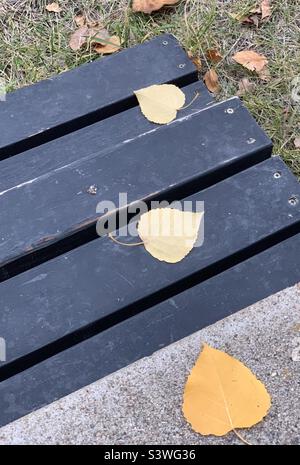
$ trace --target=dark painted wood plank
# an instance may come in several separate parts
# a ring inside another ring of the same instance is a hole
[[[153,84],[175,81],[182,85],[197,80],[197,74],[193,64],[174,37],[167,34],[158,37],[141,45],[123,51],[111,56],[103,58],[28,87],[16,91],[7,95],[7,100],[0,105],[0,158],[6,157],[22,151],[73,130],[123,110],[137,103],[133,94],[134,90]]]
[[[0,182],[0,192],[12,189],[21,184],[27,183],[32,179],[44,176],[53,171],[58,170],[64,166],[83,160],[89,156],[113,151],[126,140],[133,139],[157,127],[145,118],[137,106],[124,112],[119,113],[99,122],[39,146],[10,158],[1,161]],[[197,92],[200,96],[188,108],[180,111],[180,117],[192,114],[213,103],[213,98],[201,80],[181,88],[186,96],[187,103],[191,102]]]
[[[294,258],[299,256],[300,244],[300,234],[291,238],[198,285],[118,325],[75,346],[15,376],[0,383],[0,425],[2,426],[14,420],[77,390],[145,356],[149,356],[155,351],[264,298],[299,281],[300,277],[300,262]]]
[[[194,249],[184,260],[175,266],[155,260],[141,247],[131,248],[119,246],[111,242],[107,237],[101,238],[43,264],[0,284],[1,334],[7,341],[7,361],[0,366],[0,379],[36,361],[94,334],[176,293],[228,268],[258,252],[262,246],[267,247],[300,230],[300,205],[291,206],[288,200],[291,196],[300,193],[299,183],[278,157],[273,157],[184,200],[205,201],[205,240],[202,246]],[[273,177],[276,172],[282,173],[279,179]]]
[[[120,142],[110,148],[107,144],[99,150],[92,145],[88,145],[87,153],[83,156],[86,145],[86,138],[74,135],[74,142],[80,149],[81,158],[74,161],[67,160],[64,165],[34,177],[29,177],[30,168],[26,169],[27,177],[22,176],[22,182],[0,191],[0,213],[3,220],[0,226],[0,264],[3,265],[17,258],[31,253],[36,250],[57,242],[94,224],[97,218],[96,207],[99,200],[108,200],[116,203],[120,192],[127,192],[129,202],[149,198],[160,191],[176,191],[176,187],[187,185],[187,191],[183,195],[188,195],[188,185],[196,185],[199,190],[245,167],[258,162],[270,156],[272,146],[271,142],[238,99],[234,98],[224,102],[196,111],[198,103],[175,121],[165,126],[151,125],[151,129]],[[65,151],[63,138],[52,145],[54,157],[58,158]],[[7,160],[5,164],[11,168],[4,170],[4,176],[10,179],[15,179],[15,171],[18,165]],[[97,195],[89,195],[88,188],[93,185],[97,186]],[[233,109],[233,113],[226,113],[228,108]],[[117,126],[109,130],[118,131]]]

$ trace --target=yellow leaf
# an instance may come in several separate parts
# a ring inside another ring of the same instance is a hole
[[[61,8],[58,3],[54,3],[56,2],[46,5],[46,10],[49,12],[53,12],[57,13],[61,12],[62,9]]]
[[[266,66],[268,62],[267,58],[263,55],[258,54],[258,53],[251,50],[245,50],[243,51],[238,52],[233,56],[233,60],[240,64],[251,71],[254,71],[259,72]]]
[[[184,391],[183,414],[194,430],[203,435],[209,435],[222,436],[232,430],[250,427],[262,420],[269,410],[271,403],[271,399],[265,387],[246,366],[236,359],[221,351],[205,345],[188,378]]]
[[[95,51],[100,54],[109,54],[113,53],[117,51],[121,48],[121,44],[120,40],[118,36],[112,36],[105,39],[103,36],[103,44],[99,43],[96,44],[94,48]],[[100,35],[95,36],[99,39],[101,39]]]
[[[179,0],[133,0],[132,6],[132,10],[135,12],[141,12],[149,14],[153,12],[154,11],[158,10],[164,6],[176,4]]]
[[[217,93],[220,89],[219,81],[218,80],[218,76],[215,70],[214,69],[210,69],[205,73],[204,78],[203,78],[206,85],[210,92]]]
[[[172,263],[176,263],[182,260],[192,249],[197,239],[200,224],[203,213],[198,213],[169,208],[159,208],[148,211],[142,215],[138,224],[138,233],[144,243],[145,249],[154,257],[161,261]]]
[[[165,124],[170,122],[176,118],[177,112],[185,103],[185,95],[179,88],[172,84],[163,84],[161,85],[154,85],[138,90],[134,92],[138,100],[142,112],[147,119],[155,123],[161,124]]]

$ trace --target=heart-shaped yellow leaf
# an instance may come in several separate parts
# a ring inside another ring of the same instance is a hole
[[[177,112],[185,103],[185,95],[179,88],[172,84],[163,84],[161,85],[154,85],[138,90],[134,92],[138,100],[142,112],[146,118],[152,122],[160,124],[165,124],[170,122],[176,118]]]
[[[182,260],[192,249],[197,239],[201,220],[203,213],[198,213],[169,208],[159,208],[148,211],[142,215],[138,224],[138,233],[142,240],[147,251],[154,257],[161,261],[172,263],[176,263]]]
[[[236,359],[221,351],[205,345],[188,378],[184,392],[183,414],[194,430],[203,435],[211,435],[222,436],[232,430],[250,427],[262,420],[269,410],[271,403],[270,396],[265,387],[245,365]]]

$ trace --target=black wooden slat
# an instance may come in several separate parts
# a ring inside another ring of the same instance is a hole
[[[119,113],[106,119],[62,137],[54,140],[15,156],[1,161],[0,180],[0,193],[9,189],[13,189],[35,178],[44,176],[67,165],[84,159],[90,155],[111,152],[122,143],[154,129],[157,126],[145,119],[138,106],[123,112]],[[213,98],[201,80],[181,88],[185,94],[187,104],[191,102],[197,92],[200,96],[187,109],[181,110],[178,116],[186,116],[206,107],[213,102]]]
[[[0,426],[10,422],[101,378],[143,357],[151,355],[155,351],[192,333],[251,304],[299,281],[300,277],[300,262],[294,258],[299,256],[300,244],[300,234],[291,238],[200,284],[174,297],[71,348],[7,380],[0,382]]]
[[[271,152],[271,142],[238,99],[234,98],[216,105],[195,111],[201,100],[180,116],[176,121],[164,126],[150,125],[151,129],[119,143],[109,148],[108,142],[104,147],[97,149],[97,145],[86,143],[86,137],[74,134],[74,142],[68,135],[66,146],[63,138],[51,143],[45,154],[46,166],[52,149],[54,159],[62,157],[69,146],[73,153],[77,145],[81,158],[70,162],[71,155],[66,163],[50,170],[30,178],[29,172],[42,169],[34,166],[40,162],[41,157],[34,154],[34,165],[27,168],[23,165],[26,176],[20,174],[20,180],[15,185],[17,162],[8,160],[4,162],[3,176],[14,181],[10,186],[4,180],[5,188],[0,193],[0,210],[2,221],[0,227],[0,266],[31,253],[35,250],[56,242],[94,224],[96,217],[96,205],[101,200],[117,201],[120,192],[127,192],[129,202],[151,197],[159,191],[176,191],[176,186],[186,185],[186,192],[181,192],[181,196],[189,195],[189,187],[200,189],[244,168],[267,158]],[[90,185],[96,185],[98,190],[96,195],[90,195],[87,191]],[[133,123],[137,110],[132,110],[127,120]],[[109,131],[118,131],[118,126],[113,126]],[[95,124],[94,131],[99,132],[99,127]],[[228,113],[227,109],[232,109],[234,113]]]
[[[116,54],[79,67],[73,70],[8,94],[6,102],[0,102],[0,158],[4,158],[23,151],[57,137],[131,107],[137,104],[133,91],[152,84],[172,81],[182,85],[190,83],[197,79],[197,75],[194,65],[173,36],[167,34],[158,37],[139,46],[128,49]]]
[[[155,260],[141,247],[129,248],[116,245],[107,238],[100,238],[0,284],[1,334],[7,341],[7,362],[0,365],[0,378],[5,377],[27,366],[112,325],[178,292],[226,269],[300,230],[300,205],[291,205],[288,201],[291,196],[299,193],[299,183],[277,156],[246,170],[188,198],[193,201],[200,200],[205,201],[205,238],[203,246],[196,248],[181,262],[175,266]],[[273,176],[277,172],[282,173],[278,179]]]

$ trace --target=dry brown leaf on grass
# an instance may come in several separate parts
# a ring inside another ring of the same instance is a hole
[[[215,349],[205,344],[201,353],[190,373],[185,386],[183,404],[183,414],[194,430],[203,435],[209,435],[222,436],[231,431],[235,432],[239,438],[246,442],[236,430],[238,428],[249,428],[262,420],[266,415],[271,405],[271,398],[262,382],[258,380],[252,372],[240,361],[220,350]]]
[[[271,14],[271,9],[270,0],[262,0],[260,7],[261,9],[261,18],[262,20],[269,17]]]
[[[78,27],[83,27],[86,23],[86,18],[83,14],[79,14],[75,16],[74,19],[75,22]]]
[[[154,85],[135,91],[134,92],[137,98],[142,112],[149,121],[160,124],[165,124],[170,122],[176,118],[177,112],[181,108],[182,108],[185,102],[185,94],[176,86],[172,84],[164,84],[160,85]]]
[[[271,77],[269,69],[266,67],[264,68],[260,71],[257,73],[260,79],[267,82],[268,81],[270,81]]]
[[[75,31],[71,36],[69,44],[72,50],[77,51],[89,40],[92,45],[93,45],[94,51],[100,54],[109,54],[113,53],[117,51],[121,48],[121,44],[120,40],[118,36],[110,36],[108,32],[101,24],[97,23],[93,23],[93,26],[88,26],[92,23],[87,23]]]
[[[199,55],[195,55],[190,51],[188,51],[188,56],[194,64],[196,67],[198,71],[200,71],[202,67],[202,63]]]
[[[95,53],[96,52],[100,54],[109,54],[113,53],[117,51],[121,48],[121,42],[118,36],[112,36],[107,39],[102,40],[102,43],[97,42],[94,46]],[[97,39],[101,39],[98,36]]]
[[[198,233],[203,213],[184,211],[172,208],[158,208],[145,213],[142,215],[138,224],[138,233],[144,244],[145,249],[156,259],[170,263],[176,263],[182,260],[193,248],[198,236]]]
[[[90,27],[89,30],[89,39],[92,44],[96,44],[100,43],[100,45],[103,43],[105,43],[110,40],[110,36],[107,30],[101,26],[97,26],[99,27]]]
[[[271,9],[270,0],[262,0],[258,8],[253,8],[249,9],[247,13],[243,12],[244,13],[229,13],[229,16],[243,24],[249,24],[249,25],[253,24],[257,27],[266,19],[270,17],[271,13]]]
[[[45,6],[47,7],[45,7],[48,12],[51,12],[58,13],[62,11],[62,9],[59,5],[58,3],[54,2],[52,3]]]
[[[294,140],[294,145],[296,148],[300,148],[300,137],[296,137]]]
[[[220,62],[221,61],[223,57],[221,55],[218,50],[212,49],[210,49],[206,51],[206,56],[211,62],[216,63]]]
[[[77,51],[86,43],[89,36],[89,30],[88,26],[85,25],[76,30],[71,36],[69,43],[70,48],[74,51]]]
[[[239,88],[237,94],[239,96],[241,96],[248,92],[250,92],[254,89],[255,85],[252,81],[251,83],[248,78],[242,78],[239,82]]]
[[[215,70],[214,69],[210,69],[205,73],[204,78],[203,78],[206,85],[206,86],[210,92],[215,93],[219,92],[220,88],[218,77],[218,76]]]
[[[168,6],[176,4],[180,0],[133,0],[132,5],[132,10],[135,12],[142,12],[148,14],[149,14],[160,9],[164,6]]]
[[[244,67],[251,71],[255,71],[262,79],[267,80],[269,79],[269,75],[266,66],[268,62],[267,58],[265,56],[251,50],[245,50],[236,53],[232,58],[236,62],[240,64]]]

